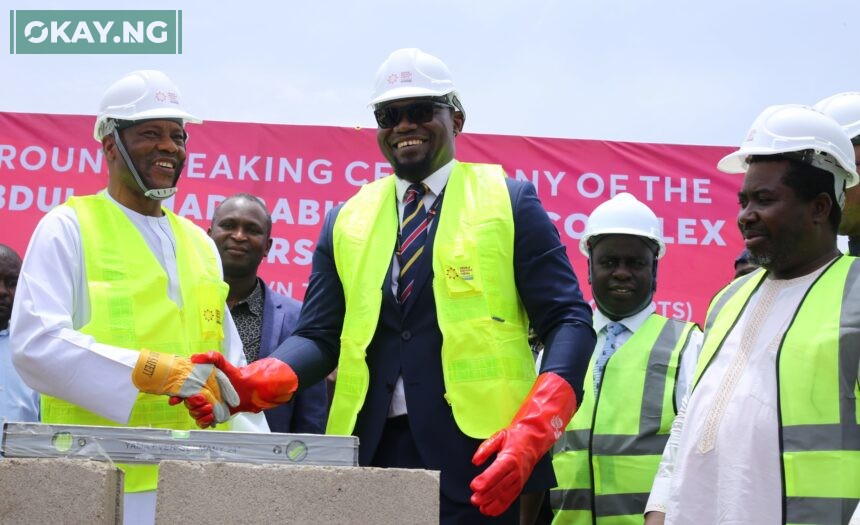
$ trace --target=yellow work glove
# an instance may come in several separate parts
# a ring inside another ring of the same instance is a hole
[[[132,381],[140,391],[152,394],[173,396],[185,399],[200,394],[212,405],[216,423],[227,421],[230,417],[230,407],[239,405],[240,397],[224,373],[212,364],[194,364],[189,359],[170,354],[154,352],[145,349],[142,350],[132,373]]]

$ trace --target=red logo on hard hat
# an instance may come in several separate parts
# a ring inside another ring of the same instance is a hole
[[[176,92],[170,91],[165,92],[163,91],[156,91],[155,95],[155,99],[159,102],[164,102],[166,101],[173,104],[179,104],[179,98]]]
[[[405,71],[400,73],[400,81],[403,82],[412,82],[412,72],[410,71]]]
[[[393,84],[397,82],[398,76],[395,74],[390,74],[388,78],[388,82],[389,84]]]

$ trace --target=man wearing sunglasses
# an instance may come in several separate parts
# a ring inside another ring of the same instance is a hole
[[[295,333],[269,357],[237,370],[215,354],[193,357],[194,362],[213,362],[225,371],[242,399],[238,409],[257,411],[288,400],[293,390],[316,383],[337,366],[338,377],[326,432],[360,437],[359,463],[372,466],[441,470],[440,519],[442,523],[519,523],[519,494],[545,491],[554,483],[548,452],[575,411],[595,339],[589,306],[584,302],[565,250],[531,184],[508,179],[500,166],[455,162],[455,138],[462,130],[466,115],[447,67],[437,58],[413,48],[393,52],[377,72],[376,91],[371,103],[379,127],[378,144],[396,174],[369,184],[327,217],[316,251],[303,310]],[[536,376],[527,337],[530,323],[546,346],[540,376]],[[203,425],[214,420],[205,404],[190,398],[187,403]]]

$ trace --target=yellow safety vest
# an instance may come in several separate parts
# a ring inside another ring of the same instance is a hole
[[[776,359],[783,495],[782,522],[792,524],[847,523],[860,498],[860,403],[860,388],[857,377],[860,352],[860,264],[856,257],[840,256],[816,279],[803,298],[780,343]],[[707,316],[705,338],[694,380],[697,384],[767,274],[763,269],[734,281],[714,297]]]
[[[590,363],[585,380],[586,387],[583,402],[554,448],[553,463],[558,485],[550,494],[555,524],[578,524],[621,525],[642,523],[642,515],[676,412],[674,397],[677,372],[681,355],[696,324],[652,315],[608,361],[596,398],[593,393],[595,359]]]
[[[528,319],[515,287],[513,257],[514,235],[513,213],[502,167],[494,165],[455,163],[445,190],[443,212],[438,215],[432,258],[434,295],[439,328],[443,337],[441,355],[447,400],[460,430],[472,437],[482,439],[509,424],[536,379],[534,364],[527,340]],[[327,427],[329,434],[351,434],[369,386],[369,372],[365,359],[366,351],[376,331],[382,302],[382,288],[390,283],[389,267],[398,232],[394,175],[366,185],[343,206],[335,222],[333,236],[335,262],[344,291],[346,310],[342,333],[337,383]]]
[[[75,212],[80,228],[90,306],[90,321],[79,329],[100,343],[130,349],[147,349],[184,356],[211,350],[221,351],[223,317],[228,288],[219,275],[219,264],[202,231],[191,222],[165,210],[176,242],[177,266],[183,304],[180,309],[167,295],[168,278],[141,235],[121,209],[103,195],[70,198],[67,203]],[[66,401],[42,395],[42,421],[48,423],[193,429],[197,427],[183,406],[169,407],[166,397],[140,393],[131,413],[128,425],[120,425]],[[125,491],[132,492],[155,490],[157,482],[157,465],[120,465],[125,472]]]

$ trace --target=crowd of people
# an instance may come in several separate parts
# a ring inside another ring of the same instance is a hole
[[[735,278],[713,297],[704,326],[655,313],[658,264],[668,251],[655,213],[629,193],[618,193],[591,213],[578,248],[586,259],[595,311],[585,302],[567,251],[530,183],[508,178],[500,166],[456,161],[456,140],[467,118],[451,73],[441,60],[416,48],[395,50],[378,68],[372,100],[379,147],[395,174],[369,183],[327,215],[314,254],[304,304],[272,291],[257,274],[272,244],[272,218],[262,199],[243,192],[221,202],[206,233],[160,204],[176,192],[186,157],[187,125],[201,121],[186,110],[177,86],[159,71],[134,71],[107,88],[93,129],[108,165],[108,187],[98,194],[73,198],[44,215],[23,258],[0,244],[0,417],[9,421],[358,435],[360,466],[440,470],[440,523],[674,524],[845,524],[860,519],[860,267],[860,200],[856,159],[860,152],[860,93],[841,93],[811,106],[783,105],[764,109],[737,150],[719,161],[718,170],[736,175],[740,207],[736,220],[747,247],[734,262]],[[121,465],[125,472],[125,523],[153,523],[157,465]],[[837,250],[836,233],[848,234],[851,256]],[[337,370],[333,396],[325,381]]]

